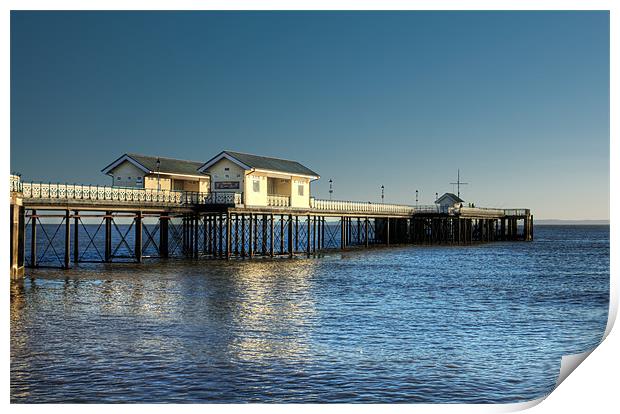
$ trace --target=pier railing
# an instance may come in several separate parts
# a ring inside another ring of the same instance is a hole
[[[267,202],[268,206],[281,207],[289,207],[290,205],[290,198],[289,196],[277,195],[268,195],[267,198]]]
[[[10,192],[23,192],[21,178],[20,176],[11,174],[10,177]]]
[[[242,197],[240,193],[224,192],[214,192],[210,193],[192,192],[177,190],[162,190],[104,186],[39,183],[22,183],[11,176],[11,189],[21,187],[24,199],[48,199],[98,201],[102,201],[183,205],[216,204],[236,205],[242,203]]]

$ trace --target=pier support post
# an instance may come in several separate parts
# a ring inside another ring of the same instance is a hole
[[[345,217],[343,216],[340,221],[340,226],[341,250],[344,250],[346,245],[345,236]]]
[[[245,214],[241,214],[241,234],[240,238],[241,244],[241,256],[244,257],[246,256],[246,252],[245,239],[246,239],[245,234],[245,222],[246,222],[245,218]]]
[[[164,214],[161,214],[159,219],[160,223],[159,236],[159,256],[162,258],[169,258],[168,243],[168,231],[169,217]]]
[[[135,258],[138,263],[142,263],[142,217],[141,212],[137,212],[135,218]]]
[[[365,247],[368,248],[369,246],[369,221],[368,217],[365,217],[365,225],[364,223],[365,230],[364,228],[365,234]]]
[[[105,255],[104,253],[105,262],[110,262],[112,258],[112,211],[107,211],[105,215]]]
[[[221,257],[223,256],[224,247],[223,244],[223,217],[224,217],[222,213],[220,213],[216,220],[218,220],[218,233],[219,231],[218,240],[218,256]]]
[[[198,225],[200,222],[200,217],[197,213],[193,218],[194,222],[194,257],[198,259]]]
[[[36,215],[37,214],[36,210],[32,210],[31,217],[31,248],[30,255],[31,253],[31,258],[30,262],[32,267],[37,267],[37,221],[38,219]]]
[[[293,219],[292,215],[289,214],[288,219],[288,224],[287,228],[288,232],[287,236],[287,245],[289,257],[293,257]]]
[[[285,219],[283,218],[285,217],[284,215],[280,215],[280,254],[284,254],[284,234],[285,236],[284,229],[284,223]]]
[[[240,233],[239,224],[239,214],[235,213],[235,218],[234,225],[235,223],[235,228],[234,235],[235,233],[234,244],[234,253],[235,255],[239,255],[239,231]]]
[[[79,257],[79,213],[76,209],[76,211],[74,211],[74,230],[73,261],[74,263],[78,263]]]
[[[295,251],[299,252],[299,217],[297,216],[295,216]]]
[[[227,212],[226,215],[226,259],[230,259],[232,253],[232,249],[231,226],[232,228],[231,216],[230,212]]]
[[[69,268],[70,258],[70,229],[71,225],[70,220],[70,211],[66,209],[65,214],[65,235],[64,266],[65,270]]]
[[[253,219],[254,221],[253,213],[249,213],[248,234],[249,235],[248,240],[248,249],[249,257],[252,258],[254,253],[253,247],[254,245],[254,240],[255,234],[253,231]]]
[[[274,257],[274,215],[270,213],[270,244],[269,253],[270,257]]]
[[[307,255],[310,256],[311,250],[311,217],[309,214],[307,217],[307,244],[306,248],[307,252]]]
[[[386,245],[389,246],[390,244],[390,220],[389,216],[386,220]]]
[[[262,218],[262,255],[265,256],[267,255],[267,215],[263,213]]]

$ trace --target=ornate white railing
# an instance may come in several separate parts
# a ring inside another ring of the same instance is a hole
[[[124,202],[131,203],[148,203],[184,205],[207,204],[242,204],[242,194],[229,192],[215,193],[190,192],[177,190],[163,190],[102,186],[41,183],[20,183],[23,190],[23,198],[28,199],[54,199],[75,200]],[[15,185],[12,179],[11,186]]]
[[[10,177],[10,192],[22,192],[22,185],[21,178],[20,176],[11,174]]]
[[[414,214],[415,210],[414,206],[391,204],[350,201],[330,200],[315,199],[311,197],[310,204],[311,208],[318,210],[351,212],[374,213]]]
[[[290,206],[290,197],[288,196],[276,195],[268,195],[267,198],[267,202],[268,206],[281,207],[286,207]]]

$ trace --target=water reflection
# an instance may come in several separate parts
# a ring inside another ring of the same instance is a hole
[[[566,234],[539,230],[535,243],[510,243],[460,248],[399,248],[333,255],[318,259],[231,261],[194,261],[172,260],[139,265],[86,266],[66,271],[39,269],[29,278],[11,284],[11,401],[16,402],[301,402],[511,402],[538,397],[553,387],[560,354],[581,352],[599,342],[606,323],[609,282],[609,230],[592,230]]]

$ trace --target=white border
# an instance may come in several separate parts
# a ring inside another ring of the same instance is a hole
[[[203,9],[222,10],[266,10],[277,9],[300,10],[467,10],[611,10],[611,87],[610,114],[617,114],[618,86],[616,81],[618,70],[618,19],[616,15],[620,9],[618,1],[582,1],[524,0],[518,1],[482,0],[466,2],[462,0],[408,1],[358,1],[318,0],[310,2],[292,1],[264,1],[260,3],[250,0],[229,2],[223,1],[208,1],[198,2],[189,0],[144,2],[127,0],[87,1],[70,0],[53,2],[41,0],[3,1],[4,8],[1,52],[4,57],[2,90],[4,98],[0,124],[4,126],[4,157],[9,159],[10,131],[10,10],[103,10],[107,9],[124,10],[199,10]],[[599,348],[578,369],[576,374],[570,376],[545,402],[534,409],[538,412],[560,411],[565,412],[581,412],[585,411],[604,412],[617,407],[618,350],[620,346],[617,332],[612,332]],[[295,406],[294,410],[304,412],[322,411],[331,412],[351,411],[362,412],[385,410],[400,412],[443,412],[447,411],[468,412],[493,412],[526,408],[527,404],[486,406],[474,405],[386,405],[356,406],[344,405],[307,405]],[[620,240],[613,218],[611,223],[611,289],[610,314],[607,331],[613,326],[617,309],[618,288],[615,271],[618,265],[616,247]],[[617,123],[612,115],[610,122],[610,158],[611,187],[618,186],[618,133]],[[6,376],[4,402],[8,405],[10,376],[9,365],[9,295],[6,291],[3,297],[5,345],[4,371]],[[241,410],[256,412],[288,412],[292,408],[286,405],[214,405],[208,409],[226,412]],[[199,406],[157,405],[117,406],[113,409],[122,411],[147,410],[154,412],[167,412],[173,410],[199,411],[204,408]],[[11,410],[17,412],[28,412],[39,409],[83,412],[83,407],[72,405],[14,405]],[[610,191],[610,206],[618,206],[620,201],[619,193]],[[96,412],[106,412],[110,407],[98,405],[87,408]],[[2,179],[0,191],[8,192],[8,183]],[[4,230],[3,234],[8,235],[7,220],[0,222]],[[2,204],[4,217],[8,216],[8,205]],[[2,249],[6,252],[8,241],[4,236]],[[2,254],[2,259],[8,268],[8,256]],[[4,165],[11,165],[8,159]],[[3,285],[8,289],[8,281]]]

